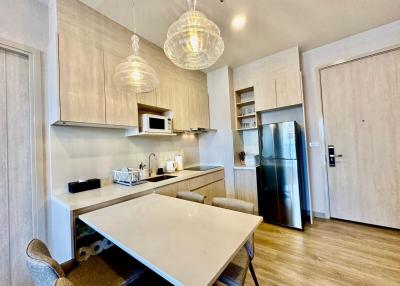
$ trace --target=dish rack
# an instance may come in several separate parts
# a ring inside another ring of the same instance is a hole
[[[138,185],[136,184],[145,183],[142,181],[140,181],[141,177],[140,171],[139,170],[135,170],[132,168],[126,168],[128,169],[114,170],[112,171],[113,175],[113,182],[119,184],[129,186]]]

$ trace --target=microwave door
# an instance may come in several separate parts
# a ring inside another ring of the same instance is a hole
[[[149,117],[149,131],[156,132],[161,132],[165,131],[166,127],[166,123],[165,119],[161,118],[151,117]]]

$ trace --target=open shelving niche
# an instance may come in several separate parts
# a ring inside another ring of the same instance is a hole
[[[238,140],[235,140],[235,150],[234,159],[236,167],[242,167],[239,160],[238,155],[239,151],[244,151],[251,154],[256,153],[258,154],[258,144],[258,134],[259,116],[255,110],[254,87],[250,87],[235,91],[234,101],[235,111],[235,123],[237,135]]]
[[[255,109],[254,88],[250,87],[242,90],[235,91],[235,103],[236,115],[235,113],[236,119],[236,130],[239,131],[253,130],[257,129],[258,124],[257,115]]]
[[[125,135],[128,137],[132,136],[149,137],[155,137],[176,136],[177,132],[175,131],[171,133],[145,133],[142,131],[141,124],[141,115],[144,114],[151,114],[170,117],[173,118],[173,113],[171,110],[163,108],[148,105],[142,104],[138,104],[138,119],[139,127],[137,128],[133,128],[126,130]]]

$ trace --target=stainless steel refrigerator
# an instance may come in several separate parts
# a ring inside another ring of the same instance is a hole
[[[262,125],[259,127],[260,153],[260,171],[258,195],[259,207],[259,212],[263,217],[266,222],[287,226],[303,230],[303,226],[301,194],[303,190],[301,150],[300,144],[301,140],[300,130],[298,125],[295,121],[287,122]]]

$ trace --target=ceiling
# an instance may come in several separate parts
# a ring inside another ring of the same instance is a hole
[[[197,0],[197,9],[203,12],[221,28],[221,33],[225,43],[225,51],[221,58],[210,70],[226,65],[235,67],[273,53],[296,45],[300,46],[301,51],[306,51],[357,33],[400,19],[400,0],[224,0],[222,4],[219,0]],[[162,47],[165,40],[168,27],[174,21],[186,10],[186,0],[136,0],[136,24],[138,34],[157,45]],[[131,29],[133,25],[132,6],[132,0],[80,0],[83,2],[124,26]],[[232,18],[239,14],[245,15],[247,19],[245,27],[240,30],[236,30],[231,27]]]

